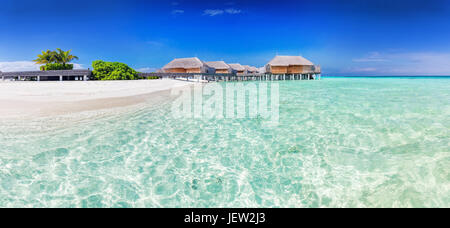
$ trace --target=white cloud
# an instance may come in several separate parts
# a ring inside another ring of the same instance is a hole
[[[39,67],[42,66],[34,63],[35,62],[29,61],[15,61],[11,62],[0,62],[0,71],[6,72],[21,71],[34,71],[39,70]],[[74,63],[74,69],[83,69],[83,65]]]
[[[155,72],[159,69],[158,68],[146,67],[142,68],[136,69],[136,71],[144,73],[148,73]]]
[[[362,73],[363,72],[367,73],[370,72],[376,72],[377,70],[377,68],[369,67],[364,68],[360,68],[356,67],[357,68],[352,68],[348,71],[357,73],[360,72]]]
[[[228,9],[208,9],[204,10],[204,11],[203,15],[214,16],[221,15],[225,13],[230,14],[240,14],[242,11],[238,9],[230,8],[226,8]]]
[[[410,76],[421,75],[450,75],[450,53],[426,52],[387,52],[389,53],[371,52],[366,57],[358,59],[353,59],[353,62],[358,63],[358,66],[349,68],[348,73],[367,73],[381,75],[406,75]]]
[[[157,47],[161,47],[165,45],[161,42],[157,41],[147,41],[146,43],[151,46]]]
[[[353,59],[354,62],[381,62],[388,61],[384,58],[383,58],[379,52],[370,52],[368,55],[362,58]]]
[[[389,55],[387,56],[393,60],[399,62],[399,65],[386,69],[390,72],[397,74],[403,74],[426,75],[450,75],[450,53],[440,53],[424,52],[420,53],[419,52],[415,53],[401,53]]]
[[[220,15],[224,13],[224,10],[218,9],[206,9],[208,10],[204,10],[204,15],[213,16]]]
[[[6,72],[15,71],[30,71],[39,70],[40,65],[35,64],[34,62],[28,61],[15,61],[13,62],[0,62],[0,71]]]
[[[172,10],[171,14],[175,15],[179,14],[183,14],[184,12],[184,10],[176,9],[174,10]]]
[[[226,9],[225,12],[229,14],[237,14],[241,13],[241,10],[236,9],[232,8],[228,8],[230,9]]]
[[[74,69],[85,69],[83,65],[84,64],[79,64],[73,63],[74,67]]]

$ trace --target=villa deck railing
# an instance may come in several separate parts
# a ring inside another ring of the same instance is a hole
[[[189,80],[189,79],[209,81],[239,81],[262,80],[315,80],[320,79],[320,75],[313,72],[298,74],[272,74],[268,73],[246,74],[221,74],[199,73],[140,73],[139,76],[145,78],[154,77],[165,78],[180,79],[184,79]]]

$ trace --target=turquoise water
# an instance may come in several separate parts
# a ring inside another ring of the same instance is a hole
[[[207,121],[196,119],[172,119],[170,101],[156,104],[144,104],[104,113],[91,113],[22,121],[3,121],[0,130],[0,207],[450,207],[450,79],[345,78],[326,78],[320,81],[278,81],[280,94],[279,125],[266,125],[259,119],[214,119]]]

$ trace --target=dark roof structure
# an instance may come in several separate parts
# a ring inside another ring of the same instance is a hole
[[[49,77],[64,76],[90,76],[92,72],[91,71],[86,69],[81,69],[83,70],[62,70],[42,71],[31,71],[11,72],[1,72],[0,70],[0,77],[19,77],[17,76],[24,77],[28,77],[45,76]]]

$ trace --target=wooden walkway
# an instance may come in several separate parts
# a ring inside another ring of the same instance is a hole
[[[288,80],[320,80],[321,76],[320,73],[291,74],[271,74],[267,73],[263,74],[235,75],[237,74],[218,74],[196,73],[140,73],[139,76],[145,78],[154,77],[176,79],[193,80],[213,82],[222,81],[265,81]]]

